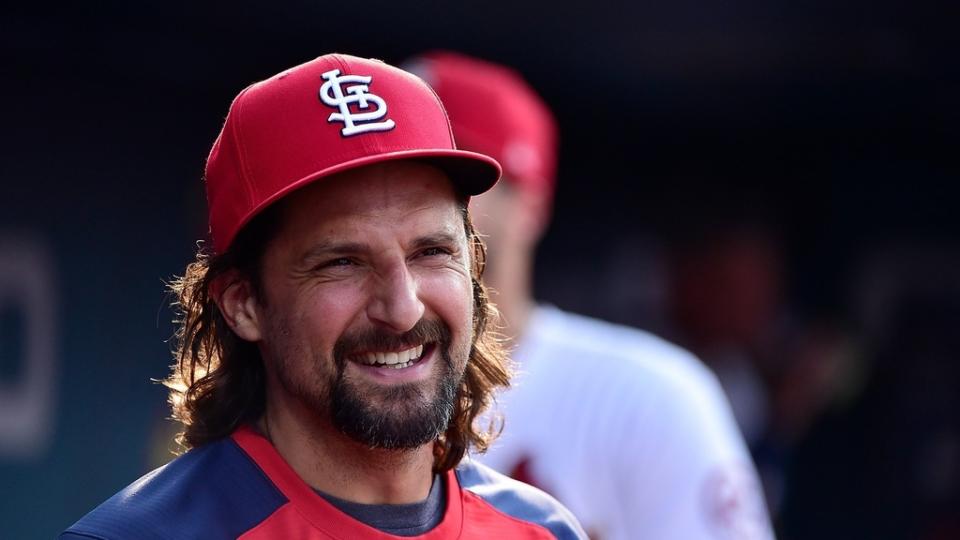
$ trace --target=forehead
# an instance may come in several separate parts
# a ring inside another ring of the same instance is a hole
[[[318,236],[341,235],[385,227],[395,234],[408,229],[461,227],[460,208],[462,203],[447,175],[431,165],[412,161],[397,161],[377,164],[345,172],[322,180],[290,195],[284,202],[282,236],[294,241],[309,241]],[[364,239],[373,242],[377,239],[375,235]]]

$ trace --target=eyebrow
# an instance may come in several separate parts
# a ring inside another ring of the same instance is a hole
[[[309,261],[313,259],[337,255],[344,255],[368,252],[372,250],[371,245],[361,242],[351,242],[321,241],[310,248],[300,258],[301,262]],[[440,245],[455,245],[459,242],[458,236],[447,232],[438,232],[416,238],[411,244],[414,249]]]
[[[420,237],[415,240],[412,245],[416,248],[420,248],[441,245],[455,245],[459,242],[459,238],[455,235],[448,232],[440,232]]]
[[[334,255],[338,255],[356,253],[366,251],[370,249],[369,245],[358,242],[349,242],[321,241],[308,249],[300,258],[301,262],[305,262],[314,259]]]

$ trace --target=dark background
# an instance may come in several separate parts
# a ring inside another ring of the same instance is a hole
[[[727,368],[717,351],[735,349],[755,374],[767,411],[751,440],[782,538],[960,538],[960,445],[957,356],[960,321],[960,219],[957,202],[958,48],[953,37],[956,18],[924,4],[901,2],[514,2],[370,2],[181,2],[20,3],[4,8],[0,25],[0,419],[18,414],[11,401],[34,401],[39,412],[30,444],[0,430],[0,538],[49,538],[163,459],[168,431],[163,388],[150,381],[166,376],[172,323],[163,281],[181,272],[206,230],[201,170],[233,95],[249,83],[327,52],[339,51],[398,63],[425,49],[450,48],[514,66],[535,86],[557,114],[562,138],[555,221],[539,253],[537,297],[569,309],[654,329],[691,348],[720,372]],[[703,330],[752,294],[760,298],[743,329]],[[32,278],[2,276],[25,253],[40,253]],[[52,311],[45,315],[18,280],[38,281]],[[737,287],[725,288],[715,265],[733,256]],[[703,282],[734,293],[682,302]],[[31,376],[36,342],[46,344],[45,372]]]

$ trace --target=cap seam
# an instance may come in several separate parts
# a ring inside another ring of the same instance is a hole
[[[340,53],[334,53],[330,55],[338,65],[341,70],[341,73],[346,74],[348,70],[348,66],[344,58],[343,59]]]
[[[241,131],[241,125],[243,122],[243,112],[246,106],[246,102],[243,98],[253,85],[251,85],[244,90],[237,99],[237,121],[233,127],[234,137],[236,141],[242,176],[241,182],[244,186],[248,199],[247,204],[248,208],[253,206],[256,199],[252,182],[252,172],[247,165],[247,161],[246,149]]]
[[[452,147],[457,149],[456,140],[453,131],[452,123],[446,108],[435,89],[421,78],[417,77],[418,83],[426,87],[430,91],[443,114],[446,121],[449,140]]]

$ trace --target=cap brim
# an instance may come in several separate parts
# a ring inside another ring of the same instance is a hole
[[[413,160],[424,162],[435,166],[447,174],[457,191],[464,196],[478,195],[490,189],[500,178],[502,170],[498,162],[489,156],[469,151],[452,149],[417,149],[376,154],[340,163],[335,166],[315,172],[289,184],[261,202],[247,213],[240,221],[236,229],[237,233],[254,217],[266,208],[296,190],[335,174],[360,167],[388,161]],[[235,233],[224,245],[229,246],[237,235]]]
[[[492,158],[483,154],[461,150],[412,151],[408,154],[420,154],[401,157],[398,159],[414,159],[434,165],[446,173],[461,194],[469,196],[480,194],[490,189],[501,178],[502,170],[498,162]]]

